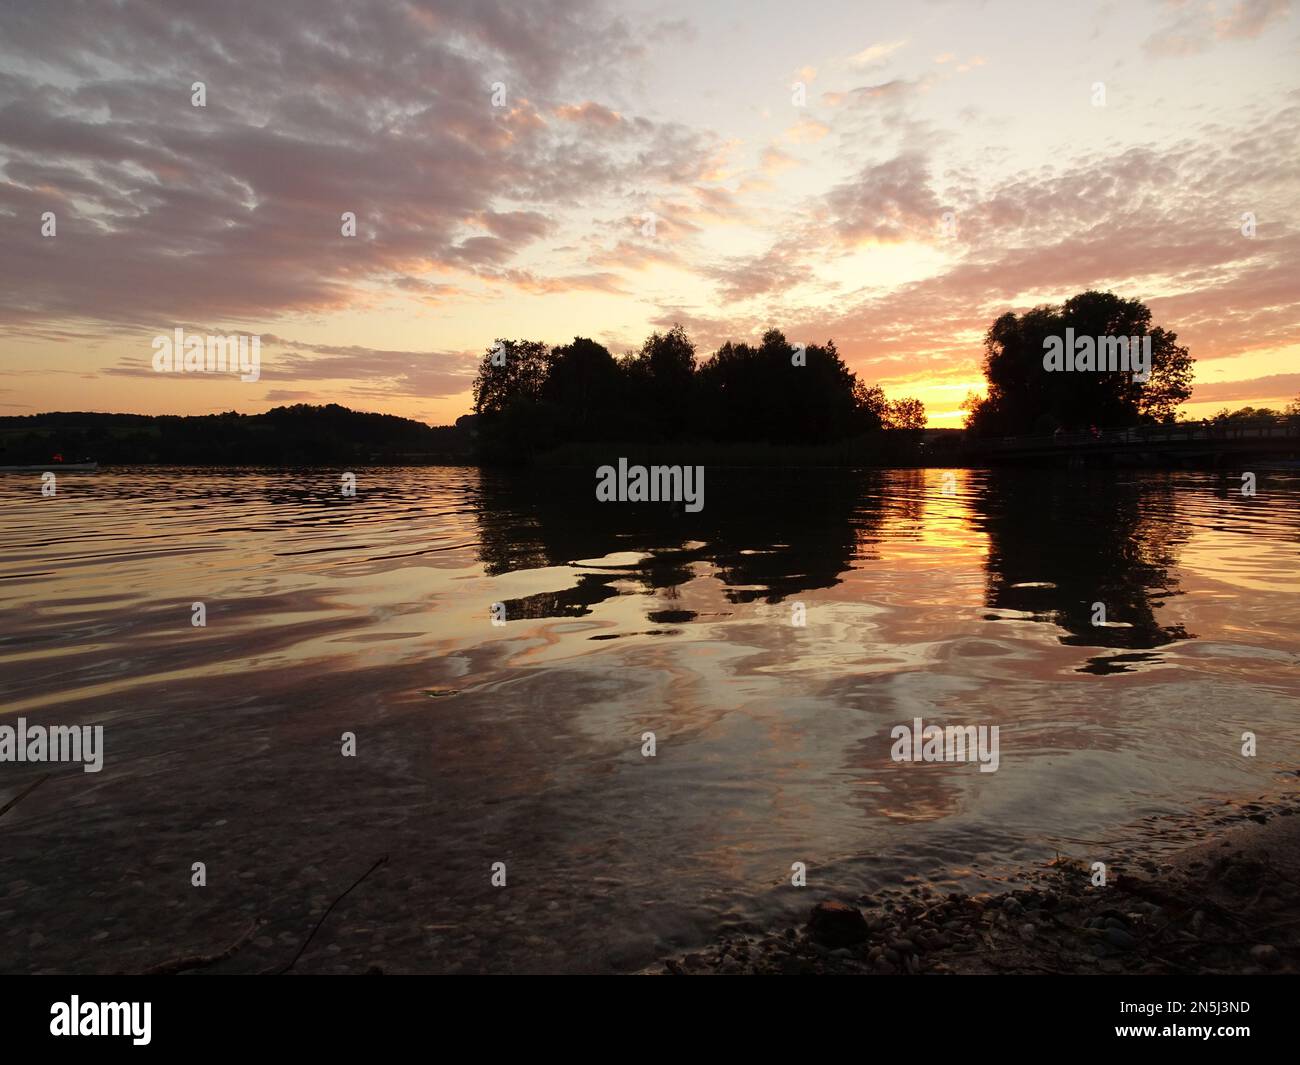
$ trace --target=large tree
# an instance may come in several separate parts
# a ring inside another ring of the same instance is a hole
[[[473,384],[474,408],[478,414],[502,414],[514,401],[535,402],[540,396],[548,373],[549,352],[546,344],[534,341],[498,339],[482,358]]]
[[[928,422],[923,401],[908,397],[889,403],[884,424],[889,428],[903,430],[923,430]]]
[[[630,431],[638,432],[651,439],[675,439],[691,428],[696,413],[695,346],[680,324],[676,324],[666,333],[656,332],[646,339],[638,353],[629,353],[621,363],[626,385],[625,417]]]
[[[558,412],[571,439],[611,439],[610,433],[617,433],[619,412],[622,405],[622,383],[618,364],[605,347],[588,338],[575,337],[571,344],[555,347],[548,356],[546,376],[541,392],[542,398]]]
[[[847,438],[857,429],[861,390],[859,382],[840,357],[833,341],[795,348],[778,329],[767,330],[759,347],[726,342],[699,370],[704,410],[704,432],[717,439],[811,444]]]
[[[997,319],[986,334],[984,370],[988,385],[986,396],[971,403],[966,426],[979,435],[1003,435],[1052,432],[1055,428],[1078,429],[1089,426],[1124,427],[1142,423],[1174,421],[1178,406],[1191,395],[1192,359],[1173,331],[1151,325],[1151,311],[1139,300],[1127,300],[1110,293],[1086,291],[1057,306],[1038,307],[1018,316],[1010,312]],[[1078,337],[1149,337],[1152,356],[1149,381],[1141,382],[1125,370],[1049,370],[1043,365],[1049,338],[1065,338],[1068,328]]]

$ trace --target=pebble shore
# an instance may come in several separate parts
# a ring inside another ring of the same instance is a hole
[[[961,974],[976,973],[1151,974],[1300,973],[1300,799],[1276,797],[1252,802],[1221,804],[1188,820],[1202,837],[1170,850],[1167,838],[1147,853],[1135,845],[1112,861],[1105,886],[1096,886],[1088,864],[1063,856],[1017,877],[1020,886],[989,894],[939,893],[925,886],[883,891],[878,897],[819,900],[801,928],[728,927],[707,948],[671,957],[643,973],[678,975]]]

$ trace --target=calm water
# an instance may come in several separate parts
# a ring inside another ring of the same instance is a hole
[[[224,969],[244,972],[287,961],[324,907],[383,854],[389,862],[330,914],[299,970],[623,970],[710,938],[722,921],[800,919],[814,900],[914,881],[974,885],[1060,851],[1093,861],[1142,818],[1185,810],[1204,798],[1274,791],[1300,755],[1300,475],[1262,470],[1254,499],[1219,474],[991,472],[840,472],[707,470],[705,510],[676,516],[663,505],[596,504],[591,470],[514,476],[454,468],[358,471],[357,497],[341,498],[339,471],[128,470],[64,476],[52,500],[32,476],[0,476],[0,722],[105,725],[105,769],[96,775],[65,765],[0,821],[0,969],[119,971],[225,947],[257,916],[270,922]],[[892,763],[888,730],[917,716],[936,723],[1001,725],[1001,769]],[[50,768],[0,763],[0,805]],[[793,861],[808,863],[809,888],[788,886]],[[1259,757],[1241,757],[1240,734],[1258,733]],[[357,758],[340,756],[342,732],[357,734]],[[208,887],[189,886],[195,861],[206,862]],[[488,884],[496,861],[507,864],[507,888]],[[643,732],[657,733],[657,757],[641,756]],[[1093,602],[1106,603],[1110,625],[1092,626]],[[206,604],[207,627],[190,625],[195,601]],[[492,625],[491,604],[505,603],[506,625]]]

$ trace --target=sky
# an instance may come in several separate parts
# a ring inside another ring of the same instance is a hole
[[[705,358],[725,340],[754,341],[775,326],[793,343],[834,342],[852,370],[893,398],[920,397],[934,426],[960,426],[962,398],[982,388],[982,336],[994,319],[1095,288],[1142,300],[1197,358],[1191,417],[1249,404],[1279,407],[1300,394],[1300,22],[1289,0],[1075,4],[520,0],[135,0],[87,2],[0,0],[0,415],[62,410],[195,414],[327,401],[446,425],[471,409],[474,366],[497,337],[564,343],[588,335],[621,356],[654,331],[682,323]],[[180,328],[190,335],[260,335],[260,378],[155,371],[153,338]],[[354,213],[356,236],[344,236],[344,212]]]

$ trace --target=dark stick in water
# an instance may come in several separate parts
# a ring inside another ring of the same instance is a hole
[[[40,777],[2,807],[0,807],[0,817],[2,817],[21,800],[33,791],[52,775],[47,773]]]
[[[278,971],[277,975],[283,975],[293,968],[297,961],[305,951],[316,933],[335,906],[372,873],[387,861],[387,854],[379,859],[347,889],[330,904],[305,940],[292,960],[282,969]]]

